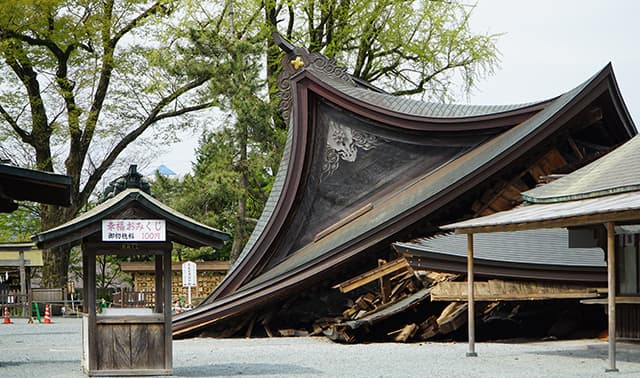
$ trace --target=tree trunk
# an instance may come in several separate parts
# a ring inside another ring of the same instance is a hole
[[[274,38],[267,38],[266,70],[267,72],[268,88],[269,101],[275,108],[280,101],[278,83],[278,75],[281,69],[280,62],[281,58],[284,54],[276,44]],[[276,10],[276,3],[272,1],[267,1],[265,8],[265,17],[268,27],[271,32],[278,32],[277,25],[278,22]],[[283,116],[278,112],[274,112],[273,119],[274,126],[278,129],[286,129],[289,125],[285,125]]]
[[[42,286],[46,288],[59,288],[66,287],[68,280],[68,271],[71,246],[66,245],[43,251],[43,261]],[[48,205],[41,205],[41,220],[42,218],[41,230],[45,231],[61,224],[67,221],[69,216],[63,207],[58,206]]]
[[[242,124],[238,126],[242,129],[239,134],[240,158],[238,165],[240,172],[240,194],[238,202],[238,207],[236,223],[233,242],[230,257],[231,262],[234,262],[239,256],[245,243],[246,217],[247,196],[249,183],[248,176],[247,145],[248,134],[247,125]]]
[[[46,288],[59,288],[66,287],[68,280],[68,272],[70,248],[69,246],[62,246],[43,251],[43,261],[42,286]]]
[[[230,255],[230,260],[232,263],[236,261],[240,254],[244,245],[245,233],[246,203],[246,193],[243,189],[243,193],[240,198],[238,207],[236,224],[235,226],[234,233],[233,242]],[[246,186],[246,180],[240,180],[245,182]]]

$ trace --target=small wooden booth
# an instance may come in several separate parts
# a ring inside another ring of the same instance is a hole
[[[171,282],[171,259],[172,243],[176,242],[191,247],[212,246],[218,248],[229,238],[228,234],[199,223],[169,208],[139,189],[127,189],[86,213],[56,228],[38,234],[32,237],[40,248],[49,248],[62,245],[80,243],[83,257],[84,309],[82,332],[83,342],[82,366],[85,373],[91,376],[148,375],[172,375]],[[96,258],[101,255],[140,256],[152,256],[155,266],[155,302],[152,308],[101,308],[96,292]]]

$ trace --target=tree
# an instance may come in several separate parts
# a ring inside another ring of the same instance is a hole
[[[318,51],[352,69],[353,76],[375,84],[397,95],[420,95],[429,99],[451,100],[451,87],[461,80],[463,89],[469,92],[479,79],[491,73],[498,61],[495,43],[498,35],[472,33],[469,23],[473,7],[458,1],[410,0],[376,0],[372,1],[334,0],[302,0],[284,2],[270,1],[265,2],[266,19],[271,30],[279,32],[288,39],[313,51]],[[279,67],[275,47],[270,46],[269,71],[275,73]]]
[[[37,205],[22,203],[15,212],[7,213],[0,213],[0,242],[26,242],[30,241],[30,236],[37,232],[40,228],[40,220]]]
[[[283,130],[273,127],[272,119],[276,113],[273,104],[268,101],[266,81],[262,74],[262,61],[266,30],[257,17],[261,10],[249,1],[241,14],[234,15],[232,3],[228,1],[212,27],[192,31],[191,37],[194,43],[193,55],[213,58],[217,63],[209,67],[217,79],[210,87],[211,95],[216,101],[217,106],[228,114],[225,124],[206,138],[198,154],[198,161],[195,167],[198,180],[193,181],[202,188],[197,193],[210,193],[206,186],[218,187],[215,183],[232,183],[225,190],[223,197],[232,205],[215,208],[223,214],[228,214],[228,210],[232,208],[233,218],[224,220],[234,234],[230,252],[231,261],[236,259],[245,243],[259,213],[266,199],[264,187],[268,186],[277,167],[284,138]]]
[[[227,134],[216,134],[216,139],[227,138],[235,150],[229,170],[235,175],[233,255],[238,253],[251,227],[252,200],[260,208],[275,173],[284,138],[284,128],[275,112],[275,82],[281,54],[271,39],[271,31],[278,31],[297,44],[321,52],[354,69],[353,74],[399,94],[421,94],[428,97],[446,98],[454,76],[460,75],[468,89],[496,63],[495,36],[473,34],[468,29],[469,8],[457,2],[388,0],[266,0],[262,2],[243,0],[208,3],[186,0],[0,0],[0,137],[4,151],[22,151],[26,145],[34,167],[42,170],[63,172],[73,177],[72,204],[68,209],[49,205],[41,207],[42,229],[48,229],[74,217],[83,209],[99,181],[131,144],[154,128],[156,141],[170,136],[175,128],[189,124],[188,114],[215,106],[230,112]],[[47,286],[62,286],[66,282],[69,253],[67,248],[44,252],[43,283]],[[264,66],[268,78],[262,76]]]
[[[239,1],[232,4],[242,12],[233,12],[229,0],[215,22],[193,35],[198,49],[193,53],[216,57],[219,62],[228,62],[216,76],[221,78],[211,92],[230,113],[234,123],[223,131],[218,130],[201,140],[199,158],[193,179],[185,180],[186,186],[196,183],[195,196],[186,196],[196,208],[216,202],[215,198],[225,197],[231,201],[216,210],[226,214],[235,213],[235,219],[227,218],[225,222],[234,232],[234,242],[231,254],[232,259],[237,256],[263,207],[275,174],[263,174],[265,170],[275,173],[284,142],[283,124],[274,109],[277,102],[277,77],[283,52],[274,44],[271,33],[278,32],[297,45],[318,51],[352,69],[352,76],[374,83],[396,95],[419,95],[426,98],[443,100],[450,99],[453,84],[460,78],[463,90],[470,91],[476,80],[491,72],[497,61],[496,36],[471,33],[468,23],[472,8],[456,1],[357,0],[267,0],[260,3]],[[258,73],[262,70],[267,72],[266,84]],[[215,162],[235,162],[228,168]],[[221,179],[230,182],[225,186],[216,185]],[[254,210],[248,214],[248,198]],[[206,189],[216,188],[215,194]]]
[[[42,228],[48,229],[72,218],[84,207],[97,184],[126,148],[151,127],[170,136],[173,129],[187,123],[186,115],[212,106],[213,102],[201,95],[211,77],[205,70],[184,70],[192,62],[175,47],[187,40],[180,31],[181,23],[188,15],[181,1],[98,0],[2,0],[0,6],[0,125],[7,143],[30,146],[34,167],[46,171],[62,171],[73,178],[71,207],[41,206]],[[69,253],[67,248],[44,252],[43,285],[61,287],[66,281]],[[61,150],[66,150],[66,156],[61,156]]]
[[[194,175],[186,175],[182,180],[164,177],[157,175],[151,190],[157,198],[177,210],[211,226],[233,231],[235,243],[227,244],[220,250],[205,249],[195,250],[184,248],[174,248],[180,260],[219,260],[236,258],[261,213],[273,180],[273,170],[264,168],[270,166],[269,155],[255,147],[256,143],[251,140],[246,160],[246,174],[248,184],[246,188],[241,186],[243,170],[238,169],[241,156],[237,147],[238,135],[232,125],[228,125],[219,130],[203,135],[196,153],[196,160],[193,167]],[[238,216],[238,202],[244,200],[244,218],[241,223]]]

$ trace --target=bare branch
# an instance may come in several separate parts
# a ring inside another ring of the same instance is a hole
[[[121,38],[141,23],[141,22],[150,17],[157,14],[168,14],[172,11],[161,1],[156,1],[152,6],[147,9],[142,13],[132,20],[119,31],[115,33],[114,37],[111,40],[111,46],[114,47]]]
[[[158,115],[155,119],[155,122],[165,119],[172,118],[189,113],[209,108],[214,106],[217,102],[213,101],[189,107],[185,107],[175,111],[163,113]]]
[[[134,141],[150,126],[162,119],[167,119],[171,114],[173,117],[187,113],[180,110],[161,114],[160,112],[168,105],[177,99],[182,95],[206,83],[210,78],[210,76],[204,76],[187,83],[159,101],[146,118],[138,127],[127,134],[114,146],[107,156],[90,176],[79,196],[79,200],[74,206],[83,205],[87,201],[89,196],[104,174],[126,147]],[[192,106],[192,110],[199,110],[200,106]]]
[[[32,135],[21,128],[13,117],[6,111],[4,107],[0,103],[0,114],[5,121],[10,125],[15,132],[19,135],[23,142],[30,144],[32,144],[33,140]]]

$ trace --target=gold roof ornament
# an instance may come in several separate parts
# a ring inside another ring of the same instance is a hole
[[[290,63],[293,67],[295,70],[299,70],[300,68],[304,67],[305,63],[304,62],[301,58],[300,56],[296,56],[295,60],[291,60]]]

